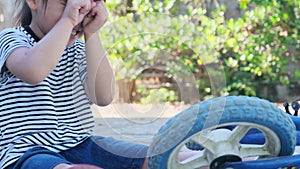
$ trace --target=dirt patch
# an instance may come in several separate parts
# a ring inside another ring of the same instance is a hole
[[[162,125],[163,125],[171,118],[190,106],[191,105],[177,104],[171,104],[168,103],[164,104],[143,105],[137,104],[112,104],[106,107],[102,107],[92,106],[93,113],[96,121],[95,133],[101,135],[116,138],[132,142],[144,144],[148,144],[151,142],[152,138]]]

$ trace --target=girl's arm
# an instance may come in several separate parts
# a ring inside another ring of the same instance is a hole
[[[86,0],[72,0],[74,1],[69,1],[67,5],[64,9],[62,16],[59,20],[49,32],[40,40],[37,44],[30,48],[19,48],[12,52],[9,56],[6,62],[6,67],[17,77],[25,82],[32,84],[38,83],[42,81],[53,71],[65,49],[70,38],[71,33],[74,26],[80,23],[91,8],[91,4],[86,3]],[[33,2],[28,4],[32,10],[33,15],[44,14],[44,11],[37,11],[43,8],[39,8],[39,4]]]
[[[57,64],[65,48],[73,27],[71,23],[66,21],[60,20],[54,27],[43,39],[34,46],[30,48],[19,48],[12,52],[9,56],[6,62],[6,67],[17,77],[23,81],[32,84],[36,84],[40,82],[45,79],[45,77],[49,75],[53,70]]]
[[[104,49],[103,48],[98,34],[98,30],[103,26],[106,21],[108,17],[108,13],[106,9],[105,5],[103,1],[101,1],[94,7],[90,13],[90,17],[94,18],[86,25],[85,30],[86,50],[87,60],[87,70],[88,76],[86,80],[86,85],[85,83],[86,90],[91,100],[98,105],[105,106],[111,103],[114,97],[115,91],[115,83],[114,74],[112,69],[110,65]]]
[[[115,83],[114,74],[112,69],[110,65],[104,49],[103,48],[99,37],[96,33],[86,41],[87,68],[87,71],[88,75],[86,81],[86,85],[85,83],[86,90],[91,100],[95,103],[100,106],[105,106],[111,103],[114,97],[115,87]]]

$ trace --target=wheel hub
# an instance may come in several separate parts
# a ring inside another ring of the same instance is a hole
[[[225,156],[221,156],[213,160],[211,164],[210,165],[210,169],[223,169],[226,163],[231,162],[238,162],[242,161],[241,157],[234,155],[223,155]]]

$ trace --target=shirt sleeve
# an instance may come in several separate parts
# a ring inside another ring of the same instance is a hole
[[[8,28],[10,29],[6,29],[0,32],[0,87],[6,84],[13,75],[8,71],[5,71],[1,72],[6,61],[9,56],[12,52],[18,48],[25,47],[31,47],[30,43],[28,38],[24,32],[22,32],[16,28]]]
[[[79,68],[79,72],[80,78],[83,84],[87,78],[87,64],[86,55],[85,46],[84,42],[80,41],[78,41],[77,52],[79,57],[77,58],[78,60]]]
[[[0,70],[2,69],[8,57],[12,52],[18,48],[25,47],[31,47],[31,45],[28,38],[24,32],[22,32],[16,28],[11,28],[4,30],[1,32],[0,33]]]
[[[77,47],[76,46],[77,52],[76,51],[77,55],[77,60],[79,67],[79,73],[80,79],[83,85],[88,77],[87,68],[86,52],[85,47],[85,43],[80,40],[78,40],[76,45]],[[87,96],[88,100],[90,105],[92,105],[94,104],[92,100]]]

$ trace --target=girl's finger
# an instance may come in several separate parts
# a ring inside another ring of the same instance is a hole
[[[96,6],[90,11],[89,16],[94,16],[98,13],[101,12],[102,13],[106,13],[107,11],[106,6],[103,0],[99,0],[101,1],[98,1]]]
[[[85,14],[86,14],[90,11],[92,7],[92,3],[89,1],[85,0],[85,3],[82,2],[82,7],[81,5],[80,13]]]
[[[89,0],[91,1],[91,8],[95,7],[97,4],[97,2],[93,0]]]

